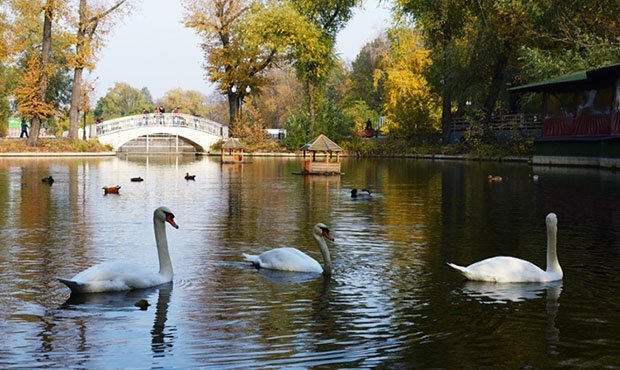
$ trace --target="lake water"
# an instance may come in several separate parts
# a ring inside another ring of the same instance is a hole
[[[588,169],[534,167],[540,180],[532,182],[527,164],[395,159],[346,159],[341,177],[302,177],[291,174],[300,169],[296,159],[257,158],[247,165],[220,165],[216,158],[160,156],[77,159],[0,159],[0,368],[313,368],[546,368],[561,367],[620,368],[620,173]],[[152,222],[153,209],[166,204],[175,214],[179,229],[166,228],[175,272],[173,284],[147,290],[123,293],[74,296],[53,277],[70,277],[93,264],[123,259],[158,269]],[[545,215],[552,211],[558,215],[558,252],[565,280],[551,284],[484,284],[467,282],[445,262],[465,265],[497,254],[525,258],[544,268],[546,248]],[[312,274],[278,273],[255,269],[242,260],[241,253],[257,253],[280,246],[294,246],[321,261],[320,254],[311,236],[311,226],[320,221],[329,226],[336,241],[329,243],[333,261],[332,279]],[[371,199],[351,199],[351,188],[371,188],[375,194]],[[120,195],[103,195],[102,186],[121,185]],[[133,305],[141,298],[152,304],[144,311]],[[488,183],[487,175],[502,175],[502,183]],[[51,187],[40,181],[51,174],[57,180]],[[196,182],[183,180],[186,172],[196,175]],[[146,179],[142,183],[129,182],[135,175]]]

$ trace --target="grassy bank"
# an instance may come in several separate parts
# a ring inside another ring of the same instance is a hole
[[[33,147],[27,145],[25,139],[10,139],[2,138],[0,141],[0,153],[16,153],[39,152],[43,153],[48,152],[53,153],[57,152],[62,153],[69,153],[74,152],[78,153],[83,152],[92,152],[96,153],[101,152],[109,152],[113,150],[110,146],[101,144],[97,141],[93,140],[86,141],[63,138],[43,139],[39,139],[37,146]]]

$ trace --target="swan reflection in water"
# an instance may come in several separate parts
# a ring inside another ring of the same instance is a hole
[[[562,289],[562,281],[558,281],[543,283],[499,283],[470,281],[466,281],[461,291],[481,303],[493,304],[496,303],[505,304],[509,302],[522,302],[526,300],[537,299],[542,298],[546,290],[546,302],[547,324],[546,336],[547,342],[551,345],[556,345],[559,341],[559,330],[555,325],[555,320],[559,307],[559,299]]]
[[[172,349],[174,340],[173,330],[169,327],[166,332],[166,325],[169,306],[173,287],[173,283],[167,283],[156,287],[118,292],[100,293],[80,294],[72,293],[65,303],[61,307],[61,309],[71,310],[126,311],[135,311],[135,314],[142,314],[140,308],[136,307],[136,302],[142,299],[150,302],[151,304],[147,311],[155,311],[155,315],[151,332],[151,349],[153,353],[159,355]],[[153,304],[154,295],[157,294],[157,302]],[[82,339],[86,341],[87,337]]]
[[[286,284],[305,283],[314,280],[323,276],[321,273],[313,272],[296,272],[279,270],[267,269],[257,269],[256,272],[270,281],[275,283]],[[325,279],[329,280],[329,277],[325,277]]]

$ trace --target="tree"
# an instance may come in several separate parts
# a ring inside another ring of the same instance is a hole
[[[295,77],[295,72],[289,65],[282,68],[275,68],[266,72],[266,84],[262,90],[260,95],[254,93],[252,101],[266,126],[270,128],[283,128],[290,113],[298,110],[303,107],[303,101],[299,99],[299,92],[301,89],[300,81]]]
[[[320,32],[293,8],[284,3],[272,2],[265,6],[258,2],[223,0],[186,0],[186,26],[193,28],[203,37],[203,49],[207,58],[206,67],[210,81],[217,84],[220,92],[227,97],[229,104],[229,129],[232,130],[237,119],[240,104],[250,91],[253,95],[259,94],[266,81],[265,72],[276,63],[284,60],[293,61],[296,67],[300,65],[312,65],[322,63],[326,54],[325,49],[319,41]]]
[[[49,23],[49,53],[47,57],[47,66],[44,71],[41,65],[42,47],[41,29],[42,21],[45,25],[45,16],[41,12],[44,8],[42,2],[37,0],[22,0],[9,2],[11,18],[10,23],[20,27],[12,27],[7,38],[10,64],[7,71],[11,77],[6,86],[8,95],[13,95],[19,115],[27,119],[35,120],[31,126],[31,135],[38,138],[39,130],[35,121],[39,120],[39,129],[44,121],[50,129],[55,125],[58,117],[58,111],[70,98],[70,82],[65,55],[66,41],[66,34],[61,27],[55,27],[53,41],[51,37],[51,23]],[[59,18],[62,12],[55,12],[65,4],[56,0],[53,24],[61,22]],[[41,79],[45,79],[46,88],[42,100],[38,97],[41,93]]]
[[[453,96],[456,90],[458,73],[459,55],[458,51],[467,20],[470,14],[467,1],[461,0],[438,0],[398,0],[397,5],[404,14],[410,15],[415,22],[420,25],[431,50],[432,68],[429,72],[434,86],[437,91],[441,91],[442,101],[442,113],[441,117],[442,135],[443,141],[447,142],[450,134],[450,130]]]
[[[116,82],[114,87],[110,88],[105,96],[99,99],[94,113],[96,118],[111,119],[130,115],[141,114],[143,110],[152,106],[153,102],[149,100],[150,94],[148,96],[144,93],[145,89],[140,90],[132,87],[126,83],[120,83]]]
[[[372,41],[363,46],[359,53],[351,65],[352,70],[350,76],[350,88],[348,92],[348,97],[352,100],[363,100],[369,108],[377,112],[381,112],[383,108],[382,80],[375,82],[374,78],[376,70],[380,68],[379,65],[382,56],[389,52],[389,43],[387,35],[383,34]]]
[[[239,26],[245,16],[251,9],[251,1],[229,0],[185,0],[184,4],[186,8],[185,22],[186,26],[194,29],[202,36],[204,41],[202,46],[207,60],[206,65],[207,74],[210,81],[218,84],[219,91],[228,97],[229,107],[229,129],[233,129],[240,102],[243,98],[247,86],[256,87],[260,82],[260,73],[269,66],[276,51],[271,50],[248,49],[241,42],[241,30]]]
[[[620,12],[620,3],[614,1],[595,0],[575,3],[569,1],[545,2],[538,4],[537,11],[531,15],[533,19],[529,37],[520,49],[519,57],[522,62],[523,69],[519,72],[512,83],[519,84],[552,77],[578,70],[594,68],[618,62],[620,58],[620,23],[617,16]]]
[[[430,47],[432,64],[427,73],[431,86],[442,94],[442,127],[444,139],[448,138],[452,111],[456,107],[458,116],[465,112],[465,102],[470,102],[483,113],[481,123],[488,123],[496,110],[512,106],[506,87],[581,69],[596,67],[615,62],[620,54],[620,26],[617,20],[617,14],[620,10],[620,3],[601,0],[595,0],[587,2],[547,1],[536,2],[528,0],[509,1],[481,0],[473,3],[465,1],[398,0],[397,4],[401,11],[412,18],[423,30],[426,42]]]
[[[24,99],[20,99],[20,105],[17,111],[26,112],[24,116],[32,118],[31,131],[26,145],[35,146],[38,144],[38,139],[42,120],[53,114],[49,105],[46,101],[46,97],[49,80],[50,70],[49,61],[51,52],[52,38],[52,22],[58,5],[56,0],[47,0],[43,9],[43,25],[41,49],[39,57],[33,53],[29,61],[29,71],[30,73],[22,90]],[[16,90],[16,98],[21,95]]]
[[[86,93],[83,89],[82,77],[84,68],[92,68],[93,64],[93,60],[100,45],[98,41],[95,37],[98,28],[104,19],[112,13],[120,8],[127,0],[121,0],[117,1],[111,6],[107,8],[101,6],[101,9],[90,9],[86,0],[80,0],[79,3],[77,31],[74,44],[75,52],[73,56],[70,60],[70,64],[74,67],[73,82],[70,111],[70,119],[69,138],[76,138],[79,126],[79,109],[81,105],[81,98]]]
[[[5,136],[8,128],[8,119],[10,115],[12,107],[9,106],[8,96],[9,88],[8,76],[9,70],[5,65],[9,55],[9,43],[8,41],[11,36],[11,23],[7,21],[6,15],[3,8],[0,8],[0,136]]]
[[[375,70],[375,84],[383,82],[383,92],[384,110],[389,120],[395,124],[393,128],[398,133],[411,138],[421,134],[427,134],[437,129],[434,124],[438,118],[438,105],[439,97],[433,94],[424,74],[431,64],[430,51],[424,48],[421,35],[415,27],[397,27],[389,31],[390,48],[382,57],[379,64],[380,68]]]
[[[197,91],[178,89],[174,89],[165,93],[164,97],[161,99],[161,103],[166,107],[173,109],[177,107],[181,110],[181,112],[201,117],[207,117],[211,108],[206,104],[207,98],[205,95]]]
[[[321,93],[318,88],[326,78],[335,60],[333,51],[337,34],[346,24],[352,16],[354,7],[361,4],[361,0],[291,0],[299,13],[303,15],[322,32],[319,39],[320,53],[313,52],[308,55],[302,54],[305,58],[300,58],[295,64],[298,77],[303,83],[310,115],[312,122],[316,117],[316,103]]]

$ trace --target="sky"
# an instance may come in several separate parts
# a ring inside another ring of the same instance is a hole
[[[214,90],[214,86],[205,80],[203,67],[204,59],[200,46],[201,39],[191,29],[185,28],[181,22],[184,10],[179,0],[143,0],[136,7],[133,13],[119,22],[107,39],[106,45],[101,51],[99,60],[94,71],[87,75],[87,79],[95,82],[95,99],[105,96],[107,92],[117,82],[124,82],[137,89],[148,88],[152,96],[156,100],[164,96],[167,91],[177,88],[188,90],[195,90],[209,96]],[[353,17],[337,37],[337,53],[346,60],[353,61],[361,48],[390,24],[389,1],[365,0],[363,7],[355,10]]]

